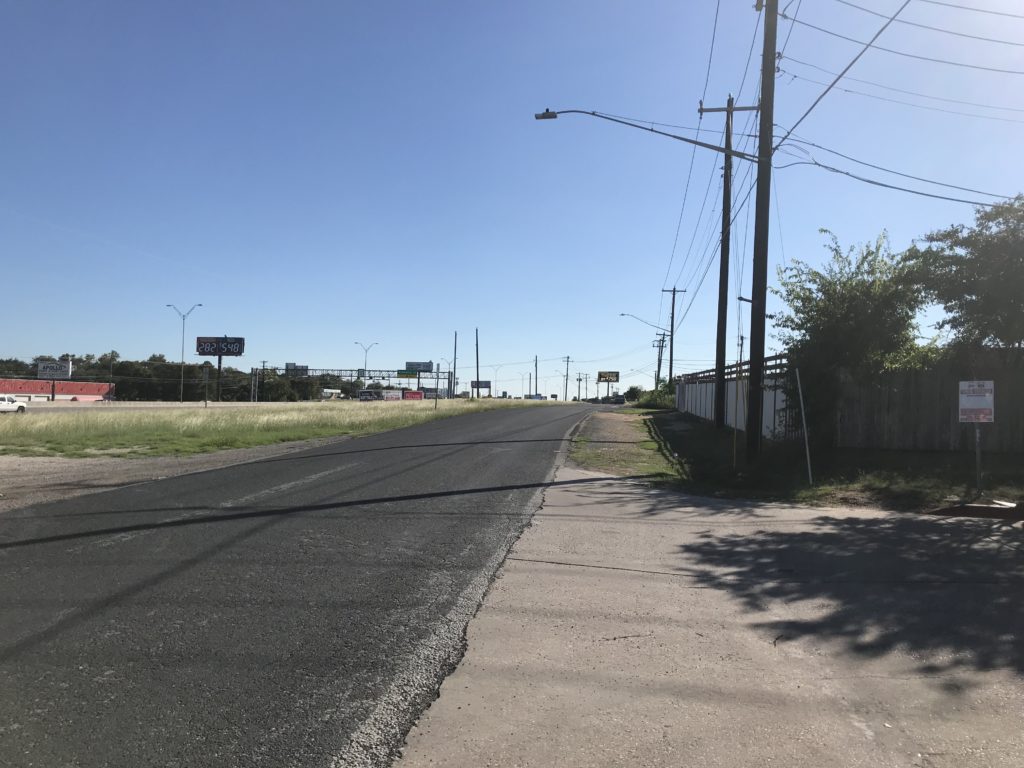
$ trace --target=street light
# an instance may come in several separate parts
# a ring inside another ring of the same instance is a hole
[[[497,378],[498,372],[504,364],[500,364],[498,365],[494,365],[488,366],[494,370],[494,376],[491,382],[491,388],[490,393],[493,399],[495,388],[496,390],[498,382]]]
[[[359,346],[363,348],[364,352],[364,378],[366,375],[368,353],[369,349],[380,343],[375,341],[367,346],[360,342],[356,341],[354,343]]]
[[[634,122],[610,116],[599,112],[575,109],[554,111],[546,108],[545,111],[534,115],[536,120],[552,120],[563,114],[580,114],[594,117],[670,138],[707,149],[755,163],[759,160],[757,156],[707,143],[659,130]]]
[[[619,316],[627,316],[637,320],[643,323],[660,331],[667,333],[671,333],[670,329],[663,328],[640,318],[635,315],[628,313],[620,313]]]
[[[439,358],[440,361],[446,364],[448,371],[447,381],[446,386],[448,390],[447,399],[451,399],[453,395],[454,384],[452,380],[453,378],[451,361],[445,358]]]
[[[167,304],[166,306],[175,310],[181,318],[182,322],[181,349],[181,369],[180,392],[180,402],[183,402],[184,374],[184,351],[185,329],[185,321],[195,308],[203,306],[200,302],[190,308],[187,312],[183,313],[174,304]]]
[[[671,330],[658,326],[634,315],[629,313],[620,313],[620,316],[628,316],[662,332],[654,343],[658,350],[657,367],[655,375],[655,388],[657,389],[660,385],[660,379],[662,356],[664,345],[664,338],[667,333],[671,338],[674,334]]]

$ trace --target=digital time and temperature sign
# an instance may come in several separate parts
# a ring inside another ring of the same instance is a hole
[[[199,355],[210,356],[239,356],[244,353],[245,341],[244,337],[225,337],[197,337],[196,344],[196,352]]]

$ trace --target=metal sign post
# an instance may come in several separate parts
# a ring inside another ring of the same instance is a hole
[[[994,380],[981,380],[979,381],[959,381],[959,423],[974,423],[975,429],[976,486],[979,493],[982,489],[981,440],[981,423],[994,423]]]

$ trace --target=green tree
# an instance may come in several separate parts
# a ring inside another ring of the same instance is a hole
[[[1019,195],[1009,201],[976,211],[974,226],[956,225],[925,235],[925,248],[912,247],[905,256],[919,285],[929,299],[942,305],[948,315],[938,325],[951,330],[957,343],[965,346],[1024,347],[1024,195]]]
[[[915,316],[924,302],[921,293],[908,277],[909,267],[891,251],[886,234],[880,235],[874,243],[844,250],[832,232],[821,230],[828,237],[827,250],[830,256],[819,269],[797,259],[779,270],[779,288],[772,290],[787,304],[787,310],[774,318],[779,338],[786,346],[791,367],[800,368],[812,434],[826,441],[830,439],[834,408],[839,396],[841,379],[844,374],[863,379],[887,369],[902,367],[917,356]]]

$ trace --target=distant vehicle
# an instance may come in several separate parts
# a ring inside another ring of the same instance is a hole
[[[612,397],[612,403],[618,405],[625,404],[625,399],[624,395],[619,394]]]
[[[0,395],[0,413],[15,413],[22,414],[26,412],[26,406],[24,402],[18,400],[14,397],[10,395]]]

